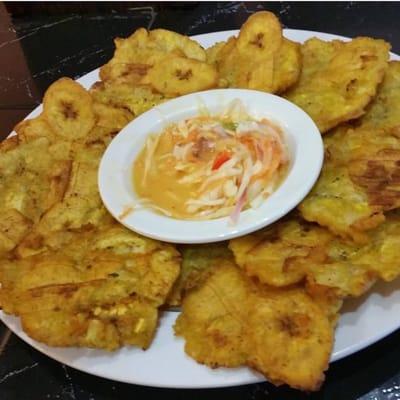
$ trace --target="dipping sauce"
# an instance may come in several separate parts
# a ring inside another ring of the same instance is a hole
[[[256,120],[249,115],[240,101],[236,100],[223,112],[217,115],[201,114],[167,126],[162,132],[149,136],[143,149],[135,160],[133,168],[134,187],[142,205],[153,209],[168,216],[180,219],[201,220],[230,216],[233,222],[237,222],[241,211],[250,208],[256,208],[277,188],[282,181],[288,166],[288,153],[282,129],[267,119]]]

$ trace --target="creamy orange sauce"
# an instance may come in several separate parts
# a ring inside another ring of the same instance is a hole
[[[180,141],[180,137],[169,134],[161,135],[154,156],[154,162],[149,169],[145,180],[144,168],[146,153],[146,148],[143,149],[134,163],[134,186],[138,195],[142,198],[148,199],[154,204],[169,212],[171,216],[181,219],[189,219],[194,216],[187,211],[185,204],[190,198],[197,197],[199,187],[198,183],[181,183],[180,179],[184,177],[187,172],[175,170],[175,160],[171,157],[165,157],[166,154],[170,154],[173,150],[174,146]],[[202,154],[203,159],[212,157],[215,151],[211,150]],[[200,162],[193,156],[193,171],[196,167],[196,163]]]
[[[238,119],[236,110],[236,115],[199,116],[170,125],[162,132],[151,136],[135,161],[133,167],[133,184],[142,204],[169,216],[180,219],[210,219],[229,215],[236,220],[241,210],[261,204],[280,183],[287,169],[288,161],[286,147],[281,129],[264,118],[259,121],[246,117]]]

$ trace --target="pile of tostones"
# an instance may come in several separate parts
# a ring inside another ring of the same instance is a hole
[[[347,42],[336,40],[328,42],[315,38],[300,44],[284,38],[279,20],[270,12],[257,12],[245,22],[238,35],[205,50],[191,38],[169,31],[139,29],[126,39],[116,39],[114,56],[100,71],[100,79],[88,91],[71,79],[63,78],[52,84],[44,96],[42,113],[36,118],[22,121],[15,128],[16,134],[0,144],[0,284],[0,305],[4,312],[19,316],[24,330],[32,338],[52,346],[80,346],[113,350],[125,345],[134,345],[145,349],[151,345],[161,311],[169,306],[182,307],[175,325],[175,334],[184,338],[186,353],[197,361],[213,368],[247,365],[262,373],[270,382],[309,391],[319,389],[333,349],[335,327],[345,298],[363,295],[378,280],[391,281],[400,274],[398,251],[400,245],[400,177],[400,62],[389,61],[390,45],[382,40],[360,37]],[[107,145],[118,132],[134,118],[154,106],[177,96],[213,88],[229,87],[254,89],[280,95],[296,104],[311,116],[324,136],[325,162],[319,179],[312,191],[294,212],[265,229],[225,243],[203,245],[177,246],[145,238],[125,228],[112,218],[102,204],[97,187],[98,164]]]

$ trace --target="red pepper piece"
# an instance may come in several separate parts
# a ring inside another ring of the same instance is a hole
[[[218,169],[226,162],[231,158],[231,154],[225,150],[217,155],[214,161],[212,168],[212,170],[216,170]]]

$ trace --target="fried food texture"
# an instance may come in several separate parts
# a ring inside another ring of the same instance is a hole
[[[183,35],[163,29],[159,29],[148,31],[144,28],[140,28],[134,32],[131,36],[125,39],[118,38],[114,41],[116,48],[113,58],[104,66],[100,70],[100,76],[102,80],[115,79],[122,76],[133,75],[132,79],[138,81],[146,74],[147,70],[151,68],[168,54],[182,56],[186,58],[204,62],[206,58],[206,54],[204,50],[198,43]]]
[[[236,262],[249,277],[255,277],[262,283],[277,287],[286,286],[299,282],[305,277],[308,265],[313,262],[318,262],[324,260],[324,247],[331,239],[331,234],[324,229],[316,227],[310,230],[309,225],[298,219],[291,219],[276,223],[270,227],[231,241],[229,245],[234,254]]]
[[[298,82],[300,76],[302,64],[301,46],[297,43],[284,38],[281,47],[277,52],[274,61],[273,88],[273,93],[283,93]]]
[[[274,93],[280,93],[296,83],[300,75],[301,63],[300,45],[282,37],[282,29],[279,21],[274,14],[264,11],[253,14],[243,25],[237,38],[231,37],[226,43],[220,42],[206,50],[208,63],[216,66],[220,75],[220,87],[226,86],[261,90]]]
[[[218,78],[218,73],[214,67],[206,63],[174,55],[165,57],[161,62],[157,64],[147,73],[146,77],[142,79],[141,83],[150,85],[158,92],[170,97],[178,96],[212,88],[217,86]]]
[[[14,129],[17,134],[20,141],[23,142],[28,142],[35,139],[39,137],[46,137],[53,143],[56,139],[58,137],[45,118],[42,115],[32,119],[24,120],[17,124]]]
[[[222,49],[224,49],[227,42],[222,41],[216,43],[210,47],[205,50],[206,52],[206,59],[207,63],[211,64],[216,66],[218,61],[221,57],[220,51],[221,53]],[[231,38],[232,39],[228,39],[228,41],[233,39]]]
[[[237,49],[243,54],[247,54],[247,56],[263,59],[266,54],[272,55],[280,48],[282,40],[282,27],[277,17],[273,13],[266,11],[261,11],[251,15],[241,27],[237,42]]]
[[[305,390],[317,390],[323,380],[323,371],[327,368],[333,341],[333,328],[326,315],[302,289],[274,289],[258,286],[244,277],[234,265],[227,263],[215,269],[214,273],[199,287],[188,294],[183,301],[182,312],[178,318],[175,327],[176,334],[185,338],[185,352],[199,362],[214,367],[221,366],[234,367],[242,365],[249,365],[265,375],[268,380],[277,385],[285,383],[293,387]]]
[[[300,390],[315,391],[322,384],[333,346],[334,331],[344,299],[363,295],[379,280],[390,282],[400,275],[398,251],[400,245],[400,62],[388,62],[390,46],[382,40],[360,37],[347,42],[310,39],[302,45],[284,38],[278,17],[263,10],[250,16],[238,34],[205,50],[189,37],[163,29],[147,30],[141,27],[126,39],[116,38],[114,57],[100,69],[100,81],[87,90],[69,78],[62,78],[51,85],[44,95],[42,115],[16,124],[17,135],[0,143],[0,306],[5,313],[18,316],[25,332],[32,338],[51,346],[72,346],[114,350],[127,345],[149,348],[157,328],[160,312],[171,306],[182,306],[173,330],[185,340],[185,352],[198,362],[214,368],[248,366],[258,371],[275,385],[287,384]],[[245,88],[280,94],[301,107],[312,117],[324,135],[325,159],[320,179],[295,212],[266,228],[228,242],[176,246],[145,238],[123,227],[105,209],[99,195],[97,181],[98,165],[106,147],[117,133],[136,117],[157,105],[177,96],[218,87]]]
[[[327,143],[327,151],[334,162],[339,165],[345,165],[353,184],[358,186],[367,195],[369,204],[373,207],[379,208],[385,211],[398,208],[400,204],[400,136],[392,129],[376,129],[360,127],[353,129],[352,128],[339,130],[332,135]]]
[[[118,131],[125,127],[134,117],[132,113],[127,109],[110,106],[106,104],[94,102],[93,106],[97,119],[97,125],[101,127],[107,128],[114,129]]]
[[[120,108],[107,104],[98,102],[94,102],[93,105],[94,110],[97,120],[96,124],[88,134],[85,139],[85,143],[90,146],[91,145],[102,144],[107,146],[120,130],[126,126],[134,117],[132,113],[126,108]]]
[[[367,238],[365,231],[374,228],[384,221],[384,215],[381,208],[370,204],[366,193],[352,181],[346,166],[337,166],[331,162],[326,161],[323,167],[320,177],[313,189],[306,198],[299,206],[302,216],[308,221],[316,222],[321,225],[326,227],[334,233],[343,237],[350,238],[358,242],[365,242]]]
[[[333,345],[333,326],[325,313],[304,290],[300,289],[294,289],[266,290],[258,291],[253,298],[252,305],[247,324],[249,355],[248,364],[266,376],[268,380],[277,385],[285,383],[292,387],[306,391],[318,390],[322,383],[324,378],[323,372],[327,369]]]
[[[385,41],[361,37],[348,42],[335,41],[326,42],[316,38],[310,39],[303,44],[301,49],[303,62],[302,71],[298,84],[287,93],[285,97],[296,104],[309,114],[317,125],[321,133],[325,132],[343,122],[358,118],[364,114],[368,105],[376,94],[378,86],[382,80],[387,67],[390,47]]]
[[[335,321],[343,299],[350,296],[355,297],[362,295],[379,279],[390,281],[396,278],[400,272],[400,263],[395,256],[395,249],[400,243],[399,213],[395,211],[387,214],[384,222],[374,229],[366,233],[367,239],[364,243],[357,243],[335,236],[326,229],[314,224],[303,221],[294,216],[261,231],[237,239],[231,240],[229,246],[233,252],[237,263],[246,275],[270,286],[279,287],[306,282],[307,291],[322,308],[327,309],[331,320]]]
[[[144,85],[132,86],[126,83],[110,82],[105,81],[95,83],[90,92],[95,100],[106,105],[118,108],[126,109],[135,116],[137,116],[157,105],[168,99],[165,96],[158,93],[151,89],[151,87]]]
[[[81,85],[69,78],[61,78],[50,86],[45,94],[43,102],[43,116],[56,134],[63,138],[71,140],[84,138],[93,127],[96,121],[91,96]]]
[[[299,207],[304,218],[328,227],[332,231],[342,236],[349,237],[358,242],[368,240],[365,231],[375,228],[384,221],[384,213],[390,210],[398,208],[400,204],[400,171],[399,167],[400,157],[400,137],[398,133],[398,118],[394,106],[400,92],[400,87],[397,83],[400,79],[400,70],[398,62],[390,62],[383,83],[379,88],[377,97],[370,105],[366,114],[353,125],[348,124],[340,126],[327,135],[325,140],[326,158],[321,175],[317,184],[309,195]]]
[[[399,129],[400,121],[398,114],[398,101],[400,97],[400,62],[390,62],[383,82],[379,89],[377,96],[370,105],[365,115],[352,126],[339,129],[329,138],[327,149],[331,158],[338,164],[347,164],[352,181],[367,193],[370,204],[381,208],[385,211],[398,208],[400,204],[400,133]]]
[[[218,77],[216,69],[211,65],[206,63],[206,52],[198,43],[183,35],[163,29],[157,29],[150,32],[142,28],[126,39],[115,39],[116,48],[114,56],[100,71],[100,78],[110,85],[117,84],[126,84],[131,89],[137,86],[147,86],[149,90],[160,94],[164,96],[171,97],[208,89],[217,86]]]
[[[176,54],[180,53],[181,54],[188,58],[203,62],[206,60],[206,54],[203,48],[195,41],[184,35],[171,31],[163,29],[156,29],[149,32],[149,39],[155,43],[158,48],[168,53],[176,52]]]
[[[169,305],[174,306],[179,305],[185,293],[199,285],[220,265],[228,261],[233,262],[233,256],[226,242],[219,242],[221,243],[216,243],[196,245],[189,245],[181,246],[179,250],[182,256],[182,263],[181,272],[168,301]]]
[[[54,346],[86,346],[112,350],[124,345],[135,345],[146,348],[150,345],[157,325],[158,307],[164,303],[179,273],[180,258],[178,253],[172,246],[141,237],[115,223],[100,229],[71,233],[64,241],[47,248],[45,252],[19,260],[2,261],[0,269],[1,292],[0,297],[3,310],[20,316],[25,331],[35,339]]]
[[[83,146],[76,154],[72,166],[67,188],[62,198],[53,204],[37,223],[32,231],[24,239],[19,245],[17,251],[20,257],[24,257],[39,252],[43,250],[42,244],[44,239],[58,232],[69,230],[75,230],[93,226],[101,225],[102,221],[108,221],[109,217],[107,212],[103,205],[98,192],[97,181],[97,174],[98,164],[104,149],[102,146],[98,147],[92,146]]]
[[[185,337],[185,352],[197,361],[212,367],[222,366],[229,367],[236,367],[244,364],[247,358],[247,354],[244,332],[244,320],[247,307],[245,305],[248,300],[249,290],[246,282],[234,265],[229,263],[218,266],[203,284],[189,293],[183,300],[182,310],[175,325],[175,334]]]
[[[368,234],[368,242],[364,244],[353,243],[336,238],[327,246],[327,257],[325,263],[311,265],[307,277],[308,290],[312,293],[317,293],[322,290],[326,292],[330,291],[341,297],[352,296],[359,296],[364,293],[379,279],[386,281],[391,281],[400,275],[400,263],[396,256],[396,249],[400,242],[399,217],[397,212],[387,214],[385,222]]]
[[[2,218],[0,222],[0,256],[6,255],[9,251],[13,250],[22,239],[30,230],[33,225],[33,221],[26,217],[20,212],[14,208],[7,209],[2,209]]]
[[[49,141],[42,136],[28,143],[18,143],[18,138],[7,140],[14,142],[13,146],[4,146],[0,150],[0,201],[2,213],[2,221],[0,225],[0,234],[3,239],[2,250],[11,250],[24,236],[33,224],[39,221],[42,215],[61,199],[65,192],[69,177],[70,165],[68,161],[55,161],[49,151]]]
[[[386,131],[397,132],[400,122],[400,116],[398,112],[400,97],[400,61],[391,61],[385,73],[384,79],[379,88],[378,94],[371,103],[367,110],[366,114],[359,120],[359,124],[364,128],[373,129],[383,129]]]

